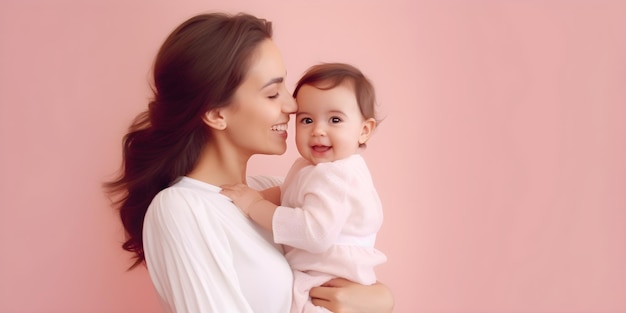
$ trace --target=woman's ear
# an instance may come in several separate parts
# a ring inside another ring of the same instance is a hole
[[[226,123],[225,118],[221,112],[220,109],[222,108],[218,108],[207,111],[202,118],[203,122],[210,127],[217,130],[222,130],[226,129],[227,124]]]
[[[359,144],[365,144],[366,142],[369,138],[374,130],[376,126],[376,120],[373,118],[369,118],[362,123],[362,127],[361,132],[359,139]]]

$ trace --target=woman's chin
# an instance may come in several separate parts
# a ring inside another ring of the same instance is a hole
[[[286,143],[285,145],[278,147],[273,147],[271,150],[269,149],[263,153],[261,154],[270,155],[281,155],[285,153],[287,149]]]

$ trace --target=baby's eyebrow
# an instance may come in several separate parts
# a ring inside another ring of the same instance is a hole
[[[338,110],[334,110],[329,112],[330,114],[334,114],[347,115],[342,111]]]

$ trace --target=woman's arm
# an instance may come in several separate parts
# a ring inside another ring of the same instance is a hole
[[[355,283],[342,278],[337,278],[327,282],[323,286],[311,288],[310,294],[313,305],[321,306],[335,313],[350,313],[354,312],[365,313],[389,313],[393,311],[394,301],[391,291],[387,286],[379,282],[366,286]]]
[[[202,203],[194,202],[197,197],[189,197],[182,189],[166,189],[155,198],[145,217],[143,233],[143,246],[151,279],[162,300],[162,304],[167,307],[166,311],[182,313],[235,311],[240,312],[254,312],[245,296],[230,253],[229,239],[223,230],[223,226],[213,214],[218,208]]]

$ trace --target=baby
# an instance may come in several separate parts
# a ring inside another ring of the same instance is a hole
[[[296,146],[301,157],[294,162],[282,185],[258,192],[243,185],[224,185],[222,190],[247,216],[260,225],[272,231],[276,243],[285,245],[285,255],[294,272],[294,291],[291,312],[330,312],[323,308],[312,304],[308,292],[312,287],[321,285],[333,278],[340,277],[365,285],[376,283],[374,267],[386,261],[386,256],[374,247],[377,232],[381,226],[383,218],[382,206],[365,161],[359,153],[372,134],[378,122],[375,116],[375,93],[371,83],[356,67],[341,63],[324,63],[310,68],[298,82],[294,92],[298,107],[296,115]]]

